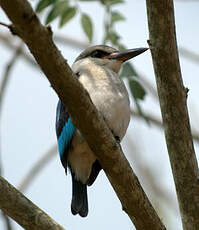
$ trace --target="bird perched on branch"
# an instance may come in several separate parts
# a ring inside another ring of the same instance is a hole
[[[72,69],[82,84],[86,89],[96,107],[103,117],[107,125],[111,130],[117,141],[121,141],[125,134],[130,120],[130,107],[128,94],[125,86],[118,73],[123,63],[128,60],[142,53],[148,49],[146,48],[131,49],[119,51],[109,46],[100,45],[88,48],[79,55],[72,66]],[[73,124],[65,106],[60,100],[57,105],[56,124],[56,130],[58,142],[58,148],[61,161],[66,173],[68,168],[70,169],[72,177],[72,194],[71,211],[74,215],[78,214],[83,217],[87,216],[88,212],[87,186],[92,185],[101,169],[100,164],[95,155],[91,150],[80,132]]]

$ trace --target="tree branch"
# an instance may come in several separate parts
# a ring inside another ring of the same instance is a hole
[[[64,37],[60,35],[55,35],[54,38],[55,43],[63,43],[63,45],[66,45],[72,47],[76,49],[84,49],[88,47],[89,45],[89,44],[81,42],[72,38]],[[139,72],[141,71],[136,70],[136,71],[140,77],[139,80],[142,85],[149,91],[155,100],[158,100],[157,91],[154,87],[149,81],[147,77],[142,73]],[[12,44],[12,35],[11,37],[10,33],[0,33],[0,41],[7,46],[5,47],[7,47],[13,50],[17,48],[16,46]],[[34,67],[38,67],[33,59],[22,49],[20,53],[20,56],[29,64]]]
[[[9,25],[5,23],[1,22],[0,21],[0,25],[4,26],[5,27],[9,28]]]
[[[184,229],[189,230],[199,229],[199,220],[198,216],[199,210],[199,185],[198,181],[199,175],[198,167],[193,145],[186,102],[187,94],[186,90],[183,85],[180,69],[176,40],[173,3],[173,0],[146,0],[147,4],[148,22],[150,34],[150,44],[155,72],[158,91],[165,132],[168,151],[176,188],[180,209]]]
[[[152,229],[157,230],[165,229],[143,190],[136,176],[132,170],[129,164],[116,141],[100,115],[92,103],[89,96],[67,64],[65,60],[55,46],[52,40],[52,33],[50,27],[45,27],[40,24],[39,20],[33,11],[29,3],[25,0],[0,0],[0,4],[12,22],[13,24],[12,31],[20,36],[25,42],[38,63],[49,80],[52,86],[58,95],[62,102],[66,105],[76,127],[81,131],[93,152],[95,153],[120,200],[124,209],[134,223],[137,229],[144,230]]]
[[[40,209],[22,194],[4,179],[0,176],[0,206],[1,210],[11,217],[17,221],[21,226],[27,230],[64,230],[64,228],[59,225],[53,220],[44,212]]]
[[[0,87],[0,115],[1,117],[1,113],[4,96],[8,82],[10,77],[10,73],[13,67],[16,62],[19,55],[23,46],[22,42],[17,48],[14,53],[11,59],[6,66],[2,81]]]
[[[1,119],[2,108],[4,96],[6,89],[7,86],[9,81],[10,75],[10,73],[13,67],[16,62],[20,52],[23,44],[21,43],[14,52],[14,53],[11,59],[6,66],[5,71],[3,75],[3,78],[0,87],[0,121]],[[7,229],[8,230],[12,230],[12,227],[11,222],[8,216],[3,212],[2,213],[2,218],[4,219]],[[0,177],[2,174],[2,170],[1,161],[0,164]],[[0,24],[4,24],[2,23],[0,23]],[[1,154],[1,149],[0,152]]]
[[[163,125],[162,121],[151,114],[147,113],[146,112],[145,116],[148,121],[157,127],[160,127],[158,128],[162,129],[164,128]],[[136,111],[131,110],[131,114],[132,116],[141,120],[143,120],[143,117]],[[195,141],[199,143],[199,135],[198,131],[194,130],[192,132],[192,136]]]
[[[179,53],[183,56],[191,61],[196,63],[197,65],[199,62],[199,57],[198,53],[195,52],[188,49],[184,47],[179,47]]]
[[[54,37],[55,42],[63,43],[63,45],[67,45],[71,47],[71,46],[77,49],[78,49],[82,50],[87,48],[90,44],[85,42],[82,42],[73,38],[68,37],[64,36],[63,36],[56,34]]]
[[[171,212],[177,213],[177,206],[174,201],[172,194],[166,189],[161,187],[160,184],[160,176],[159,178],[156,172],[156,176],[154,176],[155,172],[154,171],[153,165],[150,166],[150,165],[146,163],[143,159],[144,158],[143,154],[139,149],[139,143],[133,138],[127,135],[127,139],[129,139],[128,144],[129,142],[128,148],[133,149],[133,154],[130,155],[130,161],[135,163],[134,164],[137,172],[142,178],[143,183],[148,187],[148,190],[150,194],[150,197],[154,200],[156,204],[155,205],[156,209],[158,209],[158,213],[162,214],[161,213],[160,210],[163,209],[162,203],[167,205],[169,209],[166,210],[167,213],[173,211]],[[157,208],[160,207],[162,208]]]
[[[44,167],[52,158],[56,154],[57,148],[56,144],[55,144],[44,154],[42,156],[32,167],[28,173],[26,175],[20,184],[19,183],[18,189],[22,192],[27,189],[27,188],[32,181],[40,172]],[[145,116],[150,123],[155,126],[163,130],[163,126],[162,121],[150,114],[145,114]],[[131,113],[133,117],[138,119],[143,120],[143,117],[137,111],[133,111],[132,109]],[[198,133],[195,131],[194,130],[192,135],[194,140],[199,143],[199,133]],[[135,148],[130,148],[133,149]],[[146,174],[148,175],[147,172]],[[136,159],[137,161],[137,158]],[[146,166],[145,167],[146,169]]]
[[[27,188],[30,183],[34,178],[44,167],[48,162],[49,161],[50,161],[57,151],[57,145],[55,144],[43,155],[42,156],[32,167],[26,175],[18,187],[18,189],[22,192]]]
[[[16,45],[13,44],[10,33],[0,33],[0,42],[1,42],[6,45],[6,47],[12,50],[15,49],[17,49]],[[33,67],[39,67],[35,64],[37,63],[33,60],[34,59],[29,56],[31,55],[29,55],[22,49],[21,48],[20,53],[21,57],[29,64]]]
[[[8,216],[2,211],[1,214],[4,221],[5,222],[6,230],[13,230],[12,223],[11,222],[11,218]]]

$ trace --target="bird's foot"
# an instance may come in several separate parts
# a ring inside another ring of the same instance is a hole
[[[115,135],[114,131],[112,129],[111,131],[112,133],[116,141],[116,142],[120,144],[121,141],[119,136]],[[105,117],[103,115],[103,118],[107,125],[107,123]]]
[[[114,134],[115,139],[117,143],[120,143],[121,141],[119,136],[115,136]]]

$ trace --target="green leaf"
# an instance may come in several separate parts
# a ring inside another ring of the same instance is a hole
[[[130,78],[133,76],[138,76],[135,70],[131,64],[127,62],[127,63],[124,64],[123,67],[121,74],[121,77],[125,77]]]
[[[74,7],[68,7],[70,8],[66,8],[63,12],[61,16],[60,22],[59,26],[61,27],[74,17],[76,13],[77,9]]]
[[[122,21],[126,19],[125,18],[121,13],[114,11],[115,12],[111,12],[111,24],[112,24],[118,21]]]
[[[125,50],[126,48],[123,44],[119,44],[118,48],[120,49],[118,50]]]
[[[136,102],[138,99],[143,100],[146,94],[145,90],[142,86],[136,79],[135,77],[138,77],[138,75],[133,67],[130,63],[125,63],[122,70],[121,77],[126,77],[128,80],[130,90],[132,95]]]
[[[36,8],[36,12],[40,13],[38,12],[40,12],[47,7],[55,2],[55,0],[40,0],[37,5]]]
[[[150,124],[150,123],[147,116],[145,114],[142,109],[140,104],[139,104],[138,100],[135,100],[135,103],[138,111],[142,118],[145,119],[146,122],[149,126]]]
[[[93,33],[93,27],[91,19],[87,14],[83,13],[81,17],[81,24],[84,31],[90,42],[92,41]]]
[[[122,3],[124,3],[124,0],[106,0],[105,3],[106,4],[110,7],[110,6]]]
[[[119,42],[120,36],[115,32],[111,32],[110,35],[110,39],[113,44],[114,45],[118,45],[118,40]]]
[[[80,0],[79,1],[86,2],[90,2],[99,1],[97,0]]]
[[[128,81],[132,96],[133,96],[134,100],[135,103],[138,111],[140,115],[144,118],[147,123],[149,123],[149,122],[147,118],[142,110],[141,106],[140,105],[139,100],[144,100],[144,98],[146,94],[145,90],[144,89],[140,84],[139,82],[133,79],[129,79]]]
[[[145,90],[140,83],[136,80],[138,76],[137,72],[135,70],[131,64],[129,63],[125,63],[122,70],[121,77],[126,77],[128,79],[129,87],[138,111],[140,115],[144,118],[147,123],[148,123],[148,120],[145,115],[141,108],[139,101],[140,100],[144,100],[144,98],[146,94]]]
[[[45,24],[47,24],[54,20],[57,17],[63,13],[66,8],[68,8],[68,1],[64,0],[65,1],[60,1],[56,2],[56,3],[53,8],[52,8],[47,16]]]
[[[111,41],[112,44],[116,46],[118,46],[119,41],[120,37],[115,31],[110,31],[112,32],[107,32],[105,35],[104,42]]]
[[[144,89],[138,81],[133,79],[134,78],[128,80],[128,81],[131,92],[131,93],[136,101],[138,99],[143,100],[146,94],[145,90]]]

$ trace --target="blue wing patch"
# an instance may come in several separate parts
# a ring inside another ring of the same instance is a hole
[[[75,127],[72,123],[66,108],[63,103],[59,100],[57,107],[56,120],[56,131],[58,142],[58,149],[59,153],[62,163],[66,170],[67,164],[68,150],[70,146],[71,141],[75,132]]]
[[[70,117],[69,117],[67,122],[64,126],[60,135],[58,138],[58,147],[60,158],[62,158],[65,150],[69,147],[68,146],[70,143],[74,134],[75,130],[75,128],[71,121]]]

